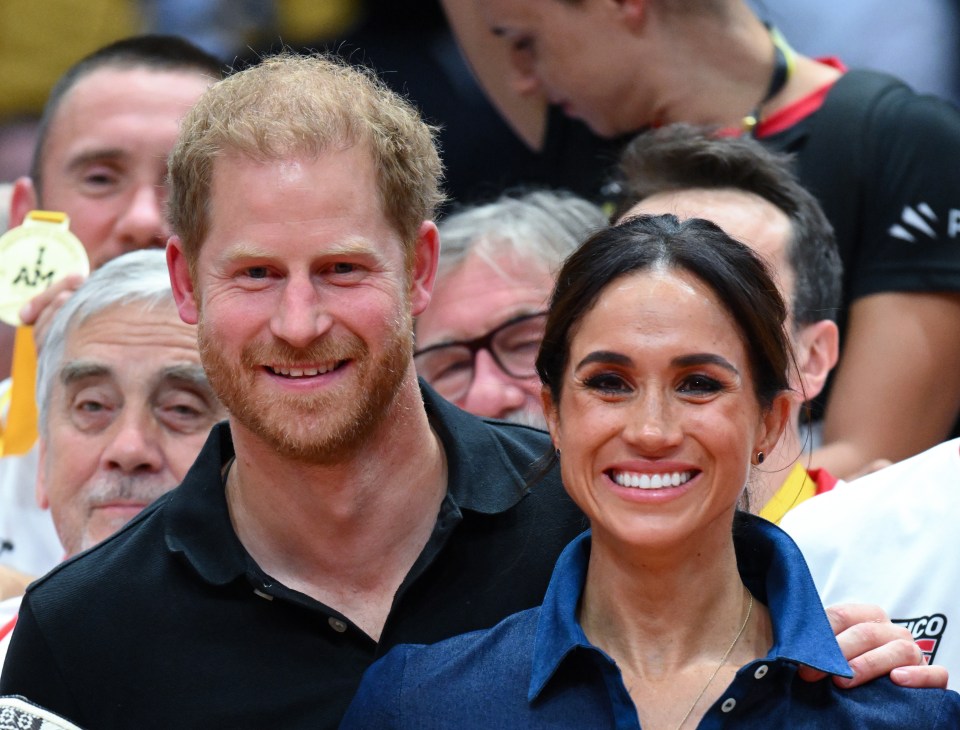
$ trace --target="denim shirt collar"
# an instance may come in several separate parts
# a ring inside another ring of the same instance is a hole
[[[751,593],[768,607],[773,629],[773,644],[764,661],[803,664],[834,675],[849,677],[854,676],[838,645],[803,557],[789,536],[773,524],[753,515],[738,512],[734,525],[734,543],[741,577]],[[561,665],[580,649],[598,653],[612,663],[612,659],[588,641],[577,619],[577,612],[586,577],[592,533],[588,530],[568,545],[558,559],[539,616],[534,645],[528,700],[534,701],[548,684]]]

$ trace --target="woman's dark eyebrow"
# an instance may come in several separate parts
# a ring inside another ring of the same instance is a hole
[[[577,369],[594,362],[599,362],[624,366],[628,367],[633,365],[633,360],[624,354],[611,351],[601,351],[592,352],[585,356],[576,366]]]
[[[726,359],[719,355],[708,353],[697,353],[686,355],[676,358],[672,362],[673,365],[679,367],[687,367],[710,364],[718,366],[730,371],[734,374],[739,375],[738,369]]]
[[[695,353],[674,358],[671,363],[676,367],[688,367],[711,364],[721,367],[739,376],[739,370],[726,359],[718,355],[710,353]],[[614,364],[629,367],[633,365],[633,359],[621,353],[600,350],[592,352],[587,355],[577,364],[577,368],[596,362]]]

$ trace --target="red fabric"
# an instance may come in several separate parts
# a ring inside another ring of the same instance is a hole
[[[819,495],[832,490],[838,482],[838,479],[823,468],[808,469],[808,475],[816,486],[816,494]]]
[[[774,135],[790,128],[808,117],[818,110],[822,105],[833,84],[830,83],[779,110],[768,117],[762,119],[756,131],[756,137],[762,138]],[[844,64],[834,57],[817,59],[818,62],[844,73],[847,69]],[[739,136],[744,133],[742,128],[725,128],[719,132],[719,136]]]
[[[11,620],[0,628],[0,640],[4,639],[8,635],[12,632],[16,624],[18,616],[14,616]]]

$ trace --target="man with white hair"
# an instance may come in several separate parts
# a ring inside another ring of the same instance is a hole
[[[40,414],[40,461],[36,495],[42,507],[50,509],[66,557],[71,557],[112,535],[155,499],[179,483],[194,460],[213,425],[224,413],[204,374],[197,349],[195,327],[181,322],[174,303],[163,251],[143,250],[118,257],[94,273],[57,313],[52,323],[48,343],[40,354],[37,391]],[[0,664],[6,652],[21,596],[0,603]]]

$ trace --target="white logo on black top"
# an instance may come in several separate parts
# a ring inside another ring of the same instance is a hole
[[[901,221],[891,226],[888,233],[892,236],[915,244],[918,236],[923,236],[932,240],[937,240],[938,236],[933,226],[939,222],[939,218],[927,203],[920,203],[916,207],[906,206],[901,215]]]
[[[900,220],[888,229],[888,234],[893,237],[911,243],[917,243],[919,239],[934,241],[943,240],[945,232],[946,238],[955,239],[960,238],[960,209],[949,209],[945,225],[941,219],[927,203],[920,203],[915,206],[905,206],[901,214]]]

